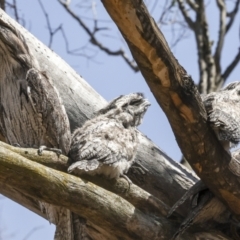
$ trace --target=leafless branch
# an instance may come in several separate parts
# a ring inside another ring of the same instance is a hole
[[[46,10],[45,9],[43,4],[41,0],[38,0],[40,6],[43,12],[46,19],[47,24],[47,28],[49,32],[50,37],[48,45],[49,48],[51,48],[53,40],[54,35],[61,29],[61,25],[59,26],[54,30],[52,29],[51,24],[49,18],[49,16]]]
[[[193,32],[194,32],[197,44],[198,54],[198,59],[200,76],[199,87],[199,91],[202,93],[207,93],[211,91],[215,90],[215,72],[216,74],[215,63],[211,52],[212,42],[210,41],[209,30],[209,26],[206,17],[204,2],[203,0],[199,0],[197,1],[199,8],[196,14],[196,18],[195,27],[193,28]]]
[[[0,0],[0,8],[4,10],[5,10],[5,0]]]
[[[222,75],[223,80],[226,81],[226,80],[229,76],[240,61],[240,49],[239,47],[238,52],[232,61],[228,66]]]
[[[170,12],[174,5],[174,4],[172,1],[168,7],[168,1],[165,1],[164,7],[163,5],[162,8],[162,12],[159,18],[158,23],[159,24],[164,24],[165,21],[164,20],[165,16]]]
[[[187,0],[187,2],[192,9],[192,10],[197,11],[198,9],[198,4],[195,2],[191,0]]]
[[[26,240],[30,238],[28,237],[31,237],[31,235],[40,229],[44,228],[42,227],[44,226],[36,226],[38,227],[34,227],[22,240]]]
[[[188,26],[192,29],[194,29],[195,25],[194,21],[192,20],[188,14],[187,9],[185,8],[183,0],[177,0],[179,7],[185,20],[188,24]]]
[[[18,11],[17,4],[16,0],[13,0],[13,3],[6,2],[6,5],[12,9],[13,9],[14,13],[15,20],[18,22],[19,22],[19,16]]]
[[[171,48],[174,48],[179,42],[185,38],[186,38],[186,32],[188,31],[188,27],[181,24],[180,29],[178,29],[174,28],[174,24],[172,24],[172,32],[173,40],[171,44]]]
[[[221,58],[221,54],[224,42],[226,29],[226,8],[225,1],[223,0],[216,0],[217,5],[219,10],[220,15],[219,18],[219,32],[218,39],[215,52],[214,57],[216,68],[216,74],[217,72],[220,76],[221,74],[221,67],[220,62]]]
[[[58,0],[59,2],[64,8],[79,24],[85,31],[88,35],[90,38],[90,42],[94,45],[98,47],[99,49],[103,51],[109,55],[114,56],[121,56],[125,61],[131,68],[133,70],[136,72],[138,71],[138,67],[135,62],[135,61],[130,59],[124,50],[120,49],[115,51],[110,50],[109,48],[105,46],[99,41],[97,39],[95,35],[98,32],[102,30],[104,30],[107,28],[100,28],[97,26],[97,22],[98,21],[94,20],[94,29],[91,31],[87,26],[82,20],[82,19],[75,14],[69,7],[69,3]]]
[[[235,6],[232,11],[227,13],[227,17],[228,17],[230,18],[228,23],[226,27],[226,33],[228,32],[234,22],[234,21],[239,9],[240,1],[238,0],[236,0]]]
[[[15,20],[23,26],[25,26],[25,22],[24,18],[20,17],[19,16],[19,12],[17,4],[17,1],[15,0],[13,0],[13,3],[10,3],[6,1],[5,3],[5,7],[8,7],[13,10],[13,13]]]
[[[151,8],[150,13],[152,13],[156,7],[157,6],[158,0],[155,0]]]

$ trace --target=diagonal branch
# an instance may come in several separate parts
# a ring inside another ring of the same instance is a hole
[[[221,59],[221,55],[224,42],[226,30],[226,8],[225,1],[223,0],[216,0],[220,15],[219,18],[219,31],[217,43],[215,52],[214,57],[215,64],[216,68],[216,73],[220,78],[220,79],[216,79],[216,83],[217,85],[221,85],[224,83],[220,83],[221,79],[221,67],[220,63]]]
[[[112,240],[121,238],[127,239],[152,239],[158,240],[160,235],[162,239],[170,239],[177,223],[179,224],[181,220],[175,216],[172,220],[166,218],[167,209],[165,205],[145,191],[133,184],[127,192],[128,184],[125,180],[119,180],[115,183],[112,181],[91,177],[90,180],[95,182],[99,185],[106,187],[110,190],[113,190],[126,199],[125,200],[108,191],[89,182],[42,165],[54,166],[56,168],[62,170],[67,166],[67,158],[64,156],[57,157],[55,153],[47,152],[42,156],[38,156],[36,149],[30,149],[16,148],[4,143],[0,142],[0,192],[17,201],[21,198],[27,207],[32,206],[30,209],[42,216],[45,217],[40,210],[37,210],[39,206],[37,202],[34,204],[33,198],[56,205],[65,207],[78,214],[85,217],[88,225],[93,226],[101,232],[106,233],[105,229],[111,237],[105,237]],[[211,233],[211,231],[199,232],[195,234],[186,233],[180,239],[190,240],[199,235],[213,237],[216,232]],[[219,236],[223,236],[219,231]],[[229,239],[226,235],[224,239]]]
[[[184,5],[184,1],[182,0],[177,0],[179,7],[183,16],[185,20],[188,24],[188,26],[191,27],[189,28],[193,30],[195,27],[195,23],[190,17]]]
[[[235,68],[240,61],[240,48],[239,48],[237,53],[235,57],[234,57],[232,61],[227,67],[222,75],[223,80],[226,81],[227,79]]]
[[[59,205],[69,209],[77,214],[85,217],[88,221],[102,229],[107,229],[108,233],[118,238],[131,239],[158,239],[160,233],[166,239],[171,237],[172,227],[166,219],[160,223],[150,215],[143,213],[128,202],[120,197],[89,182],[65,173],[54,170],[32,161],[4,147],[4,143],[0,148],[0,183],[16,188],[24,194],[55,205]],[[24,156],[30,156],[31,148],[28,153]],[[161,220],[162,216],[158,214],[158,219]],[[144,228],[140,228],[136,226],[144,226]]]
[[[164,37],[154,21],[149,15],[143,1],[129,0],[124,1],[102,0],[103,4],[123,35],[145,79],[159,104],[165,113],[170,123],[178,143],[183,153],[197,174],[216,196],[224,202],[235,216],[240,220],[240,189],[239,174],[236,170],[240,163],[235,159],[231,159],[230,155],[223,148],[217,139],[213,131],[207,123],[206,118],[206,113],[197,90],[191,78],[175,58],[170,50]],[[141,55],[137,54],[141,51]],[[197,2],[202,3],[202,1]]]
[[[197,11],[198,9],[198,4],[195,2],[191,0],[187,0],[186,2],[187,2],[192,9],[192,10]]]
[[[234,22],[236,16],[238,12],[240,4],[240,1],[238,0],[236,0],[235,6],[234,7],[232,11],[227,13],[227,17],[229,17],[230,18],[228,23],[226,27],[226,33],[230,30]]]
[[[61,30],[61,25],[54,30],[52,29],[48,13],[47,12],[44,7],[44,6],[41,0],[38,0],[39,4],[46,19],[47,24],[47,28],[49,32],[50,37],[48,45],[49,48],[53,47],[52,46],[53,38],[56,33],[60,30]]]

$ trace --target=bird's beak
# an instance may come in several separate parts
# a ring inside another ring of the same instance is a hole
[[[143,104],[146,109],[150,106],[151,106],[151,103],[146,99],[144,99],[144,103]]]

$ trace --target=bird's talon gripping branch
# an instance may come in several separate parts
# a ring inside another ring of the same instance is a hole
[[[38,150],[38,155],[40,155],[41,156],[43,151],[45,150],[55,152],[59,157],[62,153],[62,150],[61,149],[53,148],[49,148],[45,146],[40,146]]]
[[[128,182],[129,186],[129,190],[131,185],[132,185],[132,181],[129,179],[127,175],[123,174],[119,176],[123,178]]]

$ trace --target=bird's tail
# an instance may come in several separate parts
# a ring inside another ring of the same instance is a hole
[[[74,171],[76,169],[81,171],[81,170],[86,172],[95,170],[96,169],[99,167],[99,161],[95,159],[91,160],[84,160],[78,161],[74,163],[68,168],[68,172],[70,173]]]

